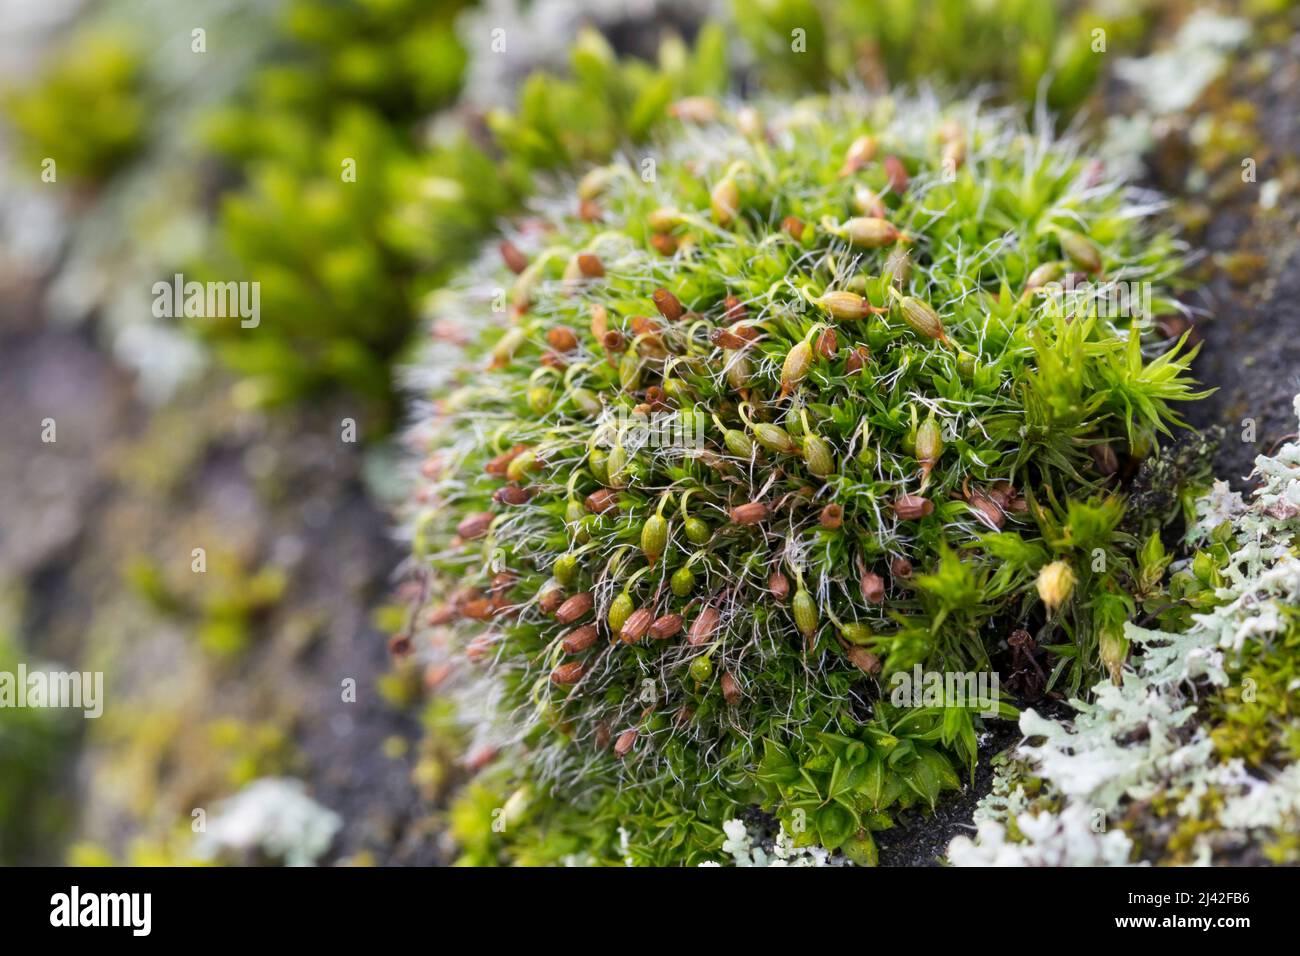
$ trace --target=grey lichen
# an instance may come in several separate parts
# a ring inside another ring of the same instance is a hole
[[[251,783],[236,795],[222,802],[195,841],[195,855],[200,859],[211,860],[246,857],[251,854],[259,854],[290,866],[313,866],[329,848],[342,823],[340,816],[311,799],[301,781],[282,778],[262,778]]]

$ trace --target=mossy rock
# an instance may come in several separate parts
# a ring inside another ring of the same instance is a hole
[[[439,342],[413,372],[440,401],[411,438],[427,457],[408,521],[417,565],[436,581],[428,636],[491,686],[498,712],[479,727],[511,756],[500,787],[527,786],[512,815],[553,839],[566,812],[588,814],[577,854],[617,845],[609,834],[659,807],[693,806],[651,826],[678,836],[616,851],[646,861],[690,862],[718,843],[720,823],[737,804],[765,805],[802,839],[833,848],[889,824],[899,806],[931,806],[973,761],[979,707],[898,706],[885,685],[917,665],[944,672],[989,670],[991,655],[1016,623],[1032,620],[1061,663],[1053,679],[1075,688],[1107,662],[1104,634],[1122,624],[1140,565],[1136,536],[1122,531],[1118,473],[1147,455],[1178,420],[1170,403],[1195,397],[1181,344],[1158,340],[1148,314],[1114,314],[1103,293],[1134,277],[1150,284],[1154,313],[1173,308],[1163,284],[1180,266],[1176,243],[1144,222],[1143,209],[1076,146],[974,104],[883,97],[724,110],[711,100],[681,105],[688,128],[636,164],[594,169],[570,192],[552,193],[504,250],[505,266],[485,260],[437,305],[435,329],[485,327],[464,351]],[[540,855],[528,825],[510,828],[511,854]],[[1101,300],[1052,286],[1068,281],[1103,292]]]

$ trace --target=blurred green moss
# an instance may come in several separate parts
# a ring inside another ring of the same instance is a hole
[[[284,12],[282,54],[252,78],[244,98],[212,113],[203,126],[207,142],[233,165],[243,184],[220,199],[213,248],[192,270],[202,280],[259,282],[263,323],[254,330],[218,320],[199,320],[198,331],[214,344],[218,355],[248,380],[243,395],[260,404],[275,404],[339,385],[371,401],[369,422],[384,428],[391,421],[389,362],[403,343],[411,325],[412,307],[406,288],[411,264],[382,240],[381,227],[396,194],[402,169],[416,161],[416,121],[450,101],[458,91],[466,56],[453,31],[454,19],[466,2],[428,4],[413,0],[357,0],[328,4],[296,0]]]
[[[1124,6],[1095,3],[1073,4],[1050,0],[1001,0],[995,3],[964,0],[868,0],[850,3],[839,0],[733,0],[733,11],[742,34],[754,51],[761,80],[783,89],[822,88],[851,76],[876,84],[939,82],[964,87],[991,83],[1007,95],[1032,105],[1044,81],[1047,105],[1056,111],[1076,109],[1093,90],[1108,51],[1128,49],[1143,35],[1158,4],[1140,1]]]
[[[53,158],[57,173],[92,184],[103,181],[131,160],[145,143],[149,110],[139,53],[122,37],[108,32],[85,32],[74,37],[32,86],[7,91],[0,104],[19,136],[22,154],[35,164]]]
[[[420,142],[421,120],[456,91],[450,77],[412,79],[403,38],[382,76],[360,66],[369,59],[333,15],[317,23],[298,5],[290,16],[291,34],[311,49],[258,75],[247,103],[213,116],[207,132],[215,148],[237,163],[245,185],[221,199],[215,248],[194,270],[200,279],[260,282],[261,324],[254,330],[223,320],[200,319],[197,327],[226,362],[245,378],[243,394],[257,404],[274,404],[341,388],[367,401],[366,435],[383,434],[395,419],[391,364],[409,340],[424,293],[436,287],[530,191],[534,174],[605,159],[621,145],[643,141],[680,96],[721,90],[726,84],[725,34],[716,26],[702,31],[693,54],[676,38],[664,42],[658,64],[618,59],[599,33],[585,32],[574,47],[569,77],[538,73],[526,80],[516,111],[495,111],[475,139],[473,129],[428,148]],[[437,24],[451,43],[450,7],[431,14],[418,4],[385,5],[385,35],[415,33],[433,45]]]
[[[126,584],[159,613],[187,621],[192,627],[198,641],[205,651],[220,659],[236,658],[248,648],[257,618],[275,606],[283,597],[288,581],[284,569],[271,565],[254,570],[237,554],[214,550],[201,582],[187,567],[186,578],[169,581],[159,563],[140,555],[127,566],[125,577]]]
[[[69,829],[72,815],[69,803],[58,791],[66,760],[76,740],[76,722],[81,716],[57,709],[26,707],[0,710],[0,865],[50,863],[49,855]],[[0,620],[0,671],[15,673],[20,661],[35,666],[12,634],[6,620]],[[8,617],[4,608],[0,608],[0,616]]]

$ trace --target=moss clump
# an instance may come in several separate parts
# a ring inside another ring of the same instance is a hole
[[[430,6],[409,0],[380,4],[347,1],[326,5],[297,1],[286,7],[279,28],[283,36],[284,57],[254,74],[241,98],[206,117],[205,136],[215,150],[233,162],[246,182],[221,198],[214,246],[194,268],[202,279],[259,281],[263,323],[254,333],[207,321],[197,325],[221,357],[246,378],[245,393],[268,405],[339,387],[369,402],[364,419],[367,435],[383,431],[389,414],[389,362],[406,340],[415,313],[408,286],[412,265],[384,239],[384,222],[400,186],[409,188],[414,166],[414,123],[453,100],[466,58],[452,28],[462,2]],[[468,203],[460,218],[495,214],[505,203],[500,189],[488,191],[482,203]],[[471,149],[475,173],[487,177],[491,163]]]
[[[144,144],[148,109],[139,54],[116,34],[90,31],[79,35],[56,57],[40,80],[29,88],[7,92],[3,103],[5,114],[19,134],[23,151],[36,164],[48,158],[55,160],[57,173],[93,185],[105,180],[133,158]]]
[[[1134,48],[1149,30],[1155,17],[1139,3],[1128,9],[1097,3],[1062,4],[1030,0],[1007,0],[997,3],[969,3],[958,0],[865,0],[851,4],[829,0],[766,0],[732,3],[738,28],[755,50],[764,79],[800,90],[810,85],[825,88],[835,79],[855,74],[869,84],[944,81],[966,86],[992,81],[1026,105],[1042,95],[1053,110],[1074,110],[1089,96],[1102,70],[1106,55]]]
[[[184,578],[167,574],[163,565],[144,556],[133,559],[126,569],[125,578],[131,588],[150,603],[156,611],[192,626],[200,646],[217,658],[234,659],[248,649],[255,621],[283,598],[288,581],[284,570],[272,565],[253,570],[240,556],[223,551],[212,554],[211,582],[199,589]],[[194,578],[196,565],[193,561],[188,568],[190,578]],[[206,554],[201,574],[208,574]]]
[[[256,75],[243,101],[210,117],[208,135],[219,152],[234,160],[247,182],[221,199],[218,235],[200,270],[203,279],[259,281],[263,323],[252,333],[234,324],[202,321],[198,329],[246,380],[245,394],[268,405],[339,388],[367,402],[363,433],[379,436],[393,421],[392,362],[407,344],[425,292],[441,283],[503,216],[531,192],[534,171],[606,159],[616,147],[645,139],[675,98],[714,89],[726,79],[720,29],[703,30],[694,56],[667,42],[660,66],[618,59],[598,33],[584,32],[572,55],[572,79],[539,72],[525,81],[516,113],[501,110],[486,117],[486,129],[447,120],[434,148],[428,149],[434,111],[452,103],[464,58],[452,26],[461,4],[438,5],[410,2],[378,5],[349,1],[325,8],[303,2],[289,8],[290,56]],[[427,51],[446,46],[457,55],[435,56]]]
[[[440,401],[411,437],[426,458],[409,522],[417,567],[433,576],[435,606],[417,622],[469,675],[478,739],[510,757],[485,778],[498,794],[514,793],[510,825],[475,860],[503,851],[536,860],[568,828],[583,859],[686,863],[715,852],[737,805],[762,804],[799,840],[873,860],[872,836],[900,807],[931,806],[974,760],[978,707],[897,707],[880,683],[916,665],[941,672],[987,670],[1001,639],[1030,618],[1060,663],[1052,677],[1077,686],[1123,652],[1100,638],[1123,622],[1140,567],[1137,535],[1122,531],[1116,472],[1147,455],[1176,419],[1169,403],[1194,397],[1185,369],[1190,354],[1153,338],[1148,317],[1107,316],[1097,300],[1050,294],[1052,279],[1153,283],[1153,313],[1172,308],[1159,285],[1178,267],[1174,242],[1143,225],[1144,209],[1076,148],[973,105],[885,99],[817,101],[690,126],[647,163],[593,170],[570,195],[550,195],[504,253],[517,275],[487,262],[441,303],[436,329],[486,325],[463,363],[441,342],[416,370]]]
[[[471,3],[460,0],[430,6],[417,0],[386,0],[382,3],[348,0],[322,4],[308,0],[291,0],[274,19],[277,58],[253,72],[237,100],[223,104],[204,119],[204,138],[224,156],[252,163],[271,160],[287,165],[295,161],[304,168],[317,168],[316,142],[341,116],[360,108],[398,129],[448,104],[458,93],[467,55],[454,33],[455,17]]]

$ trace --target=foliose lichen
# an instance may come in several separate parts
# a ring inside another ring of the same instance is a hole
[[[1126,635],[1141,648],[1119,686],[1098,684],[1090,702],[1076,701],[1077,717],[1052,721],[1028,709],[1020,718],[1025,740],[1000,770],[994,793],[982,803],[975,839],[960,837],[951,844],[948,857],[957,864],[1042,862],[1045,853],[1058,863],[1088,865],[1120,851],[1126,862],[1232,862],[1257,851],[1273,862],[1295,861],[1300,850],[1293,835],[1300,820],[1300,783],[1296,729],[1296,652],[1300,644],[1300,562],[1293,552],[1300,511],[1300,444],[1288,443],[1274,455],[1258,457],[1254,475],[1259,482],[1248,503],[1221,481],[1195,504],[1198,518],[1187,534],[1195,556],[1174,564],[1165,594],[1174,602],[1163,617],[1176,625],[1167,631],[1126,624]]]

